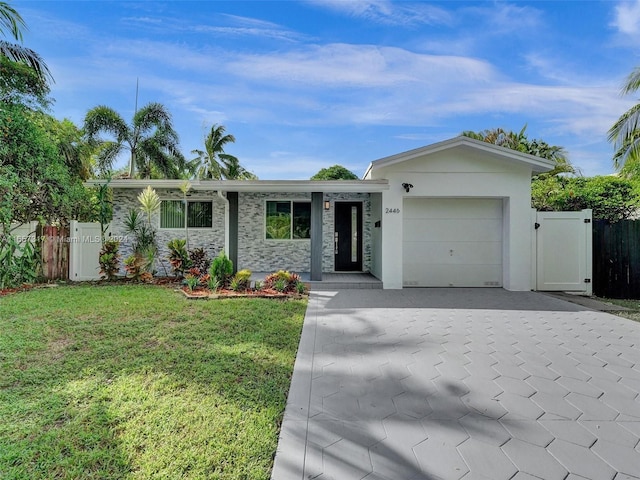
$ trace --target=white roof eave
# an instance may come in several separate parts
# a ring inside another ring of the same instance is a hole
[[[281,193],[288,192],[292,193],[303,192],[350,193],[370,193],[381,192],[390,188],[387,180],[354,180],[320,181],[272,180],[249,180],[245,181],[219,180],[190,180],[191,186],[190,190],[195,191],[270,192]],[[178,189],[184,184],[185,180],[151,180],[129,179],[114,179],[109,184],[110,188],[126,189],[141,189],[150,186],[155,189]],[[88,180],[85,185],[90,186],[103,185],[107,180]]]
[[[436,153],[445,150],[460,147],[487,152],[510,161],[514,161],[518,163],[529,165],[534,173],[540,173],[549,171],[553,169],[555,165],[553,161],[525,153],[492,144],[464,136],[459,136],[451,139],[379,159],[374,161],[370,164],[366,174],[370,171],[375,169],[389,167],[395,164],[400,163],[422,156]]]

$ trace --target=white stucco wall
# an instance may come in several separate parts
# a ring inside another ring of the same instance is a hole
[[[531,290],[531,229],[530,225],[531,167],[522,163],[495,158],[486,152],[478,152],[465,148],[453,148],[448,150],[431,153],[391,165],[372,169],[367,178],[389,180],[389,190],[382,193],[381,272],[384,288],[399,289],[403,287],[402,255],[403,241],[403,201],[405,197],[442,198],[503,198],[504,215],[503,220],[503,285],[506,290]],[[402,186],[403,182],[414,185],[407,194]]]

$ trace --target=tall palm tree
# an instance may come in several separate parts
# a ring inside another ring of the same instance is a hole
[[[640,163],[640,103],[637,103],[623,114],[613,126],[608,130],[608,140],[613,143],[615,152],[613,158],[613,164],[616,169],[621,170],[628,165]],[[621,94],[624,95],[635,92],[640,88],[640,67],[636,67],[628,76],[625,81],[621,90]]]
[[[34,51],[19,44],[11,43],[4,40],[0,40],[0,55],[4,56],[13,61],[22,62],[34,69],[38,75],[45,81],[53,81],[53,78],[44,60]],[[23,39],[22,33],[22,29],[27,29],[26,23],[18,12],[5,1],[0,1],[0,34],[4,36],[9,36],[21,43]]]
[[[554,169],[538,176],[553,176],[563,173],[567,173],[574,174],[578,173],[577,169],[571,164],[563,147],[550,145],[545,141],[538,139],[529,140],[526,133],[527,124],[517,133],[511,131],[507,131],[501,128],[488,129],[481,132],[463,131],[462,135],[496,145],[515,150],[532,155],[551,160],[555,163]]]
[[[161,176],[168,178],[178,178],[180,174],[178,167],[184,164],[184,159],[179,150],[178,141],[178,135],[173,128],[170,114],[161,103],[149,103],[136,112],[130,125],[112,108],[105,106],[98,106],[90,110],[85,116],[84,125],[85,134],[89,142],[97,148],[97,160],[99,168],[104,171],[112,168],[117,157],[126,149],[130,151],[129,168],[129,177],[133,178],[137,169],[141,178],[147,179],[157,172]],[[101,133],[109,134],[113,139],[106,140],[99,137]]]
[[[198,163],[197,173],[197,177],[203,179],[226,180],[250,180],[257,179],[256,175],[249,171],[241,165],[237,157],[224,152],[224,148],[226,144],[235,142],[235,137],[230,134],[226,134],[226,128],[222,125],[214,124],[204,140],[205,150],[193,150],[192,153],[198,156],[192,161]]]

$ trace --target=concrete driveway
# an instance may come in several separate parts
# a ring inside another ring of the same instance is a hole
[[[387,480],[450,479],[521,480],[640,479],[640,324],[535,292],[510,292],[500,289],[407,289],[399,291],[355,290],[311,294],[272,476],[273,480]]]

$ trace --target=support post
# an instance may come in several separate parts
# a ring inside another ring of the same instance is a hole
[[[227,199],[229,203],[229,234],[228,257],[233,263],[234,272],[237,272],[238,268],[238,223],[239,219],[238,212],[238,192],[227,192]]]
[[[311,257],[310,264],[310,281],[322,281],[322,265],[323,221],[323,192],[312,192],[311,201],[311,213],[310,252]]]

